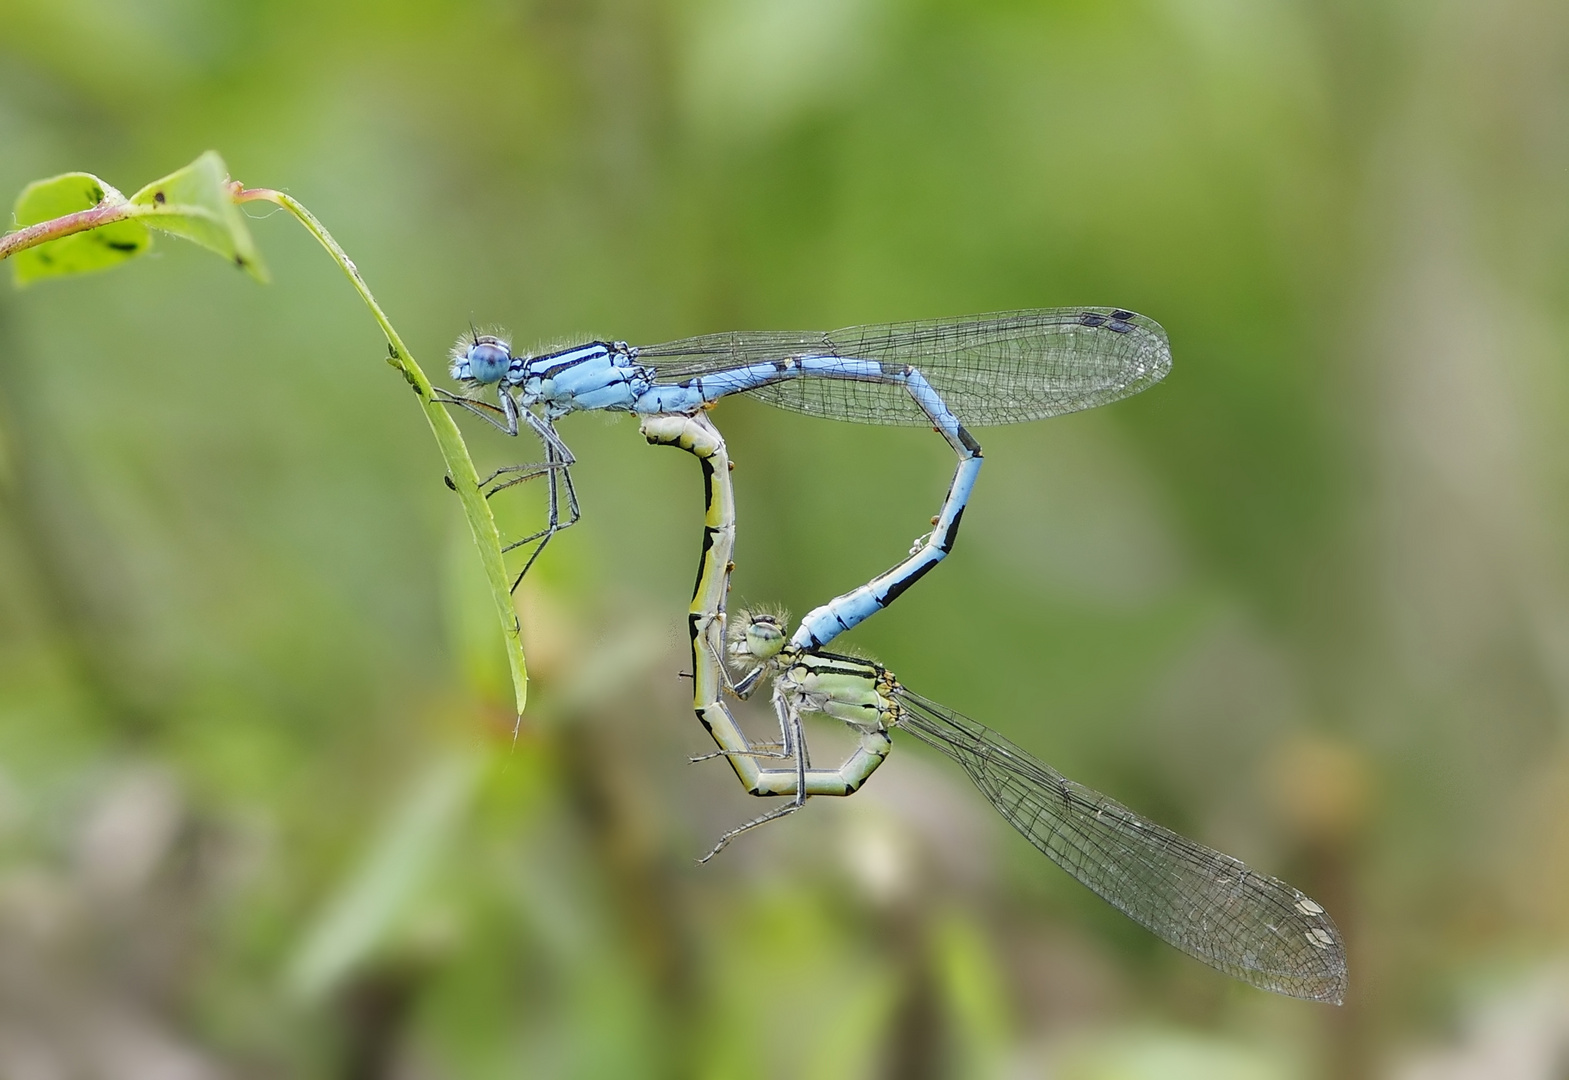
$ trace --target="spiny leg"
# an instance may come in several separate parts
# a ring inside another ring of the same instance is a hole
[[[559,439],[544,443],[544,452],[553,459],[545,463],[541,470],[548,481],[548,515],[545,526],[540,531],[504,546],[502,554],[538,542],[511,585],[515,591],[553,536],[564,529],[570,529],[583,514],[577,505],[577,489],[574,485],[570,467],[577,460]],[[560,488],[566,486],[566,522],[560,514]],[[485,494],[486,499],[510,486],[510,482]],[[554,460],[558,448],[565,456],[565,460]],[[541,473],[536,473],[523,479],[532,479]]]
[[[499,392],[500,407],[438,390],[442,403],[460,407],[482,418],[509,435],[518,435],[520,417],[541,441],[546,457],[544,462],[506,466],[497,469],[478,484],[487,500],[502,491],[542,476],[548,480],[547,523],[544,529],[504,545],[502,551],[506,553],[531,544],[536,544],[510,587],[514,592],[556,533],[577,523],[581,514],[570,470],[577,460],[547,418],[527,409],[519,409],[511,394],[503,387]],[[563,522],[561,514],[561,489],[564,484],[567,500],[567,518]]]
[[[753,743],[745,750],[720,750],[690,757],[688,762],[695,763],[716,758],[740,755],[754,758],[791,759],[798,757],[809,767],[809,752],[798,717],[792,723],[783,707],[776,683],[773,705],[780,724],[780,741],[776,743]],[[772,659],[762,660],[739,682],[733,680],[723,657],[717,657],[717,668],[723,679],[726,689],[742,700],[747,700],[766,674],[777,674],[779,667]]]
[[[688,761],[694,764],[718,758],[727,758],[738,755],[757,758],[776,759],[785,759],[793,756],[784,749],[784,743],[754,743],[751,748],[746,750],[721,750],[689,756]]]
[[[782,737],[785,741],[785,754],[793,756],[796,776],[795,791],[792,801],[723,834],[708,853],[698,860],[700,864],[708,861],[721,851],[732,839],[758,826],[791,814],[804,806],[808,797],[807,775],[809,764],[799,710],[788,702],[776,683],[774,695],[774,706],[780,721]]]
[[[487,499],[500,492],[564,468],[560,464],[548,461],[533,463],[501,466],[479,481],[478,485]],[[498,478],[507,477],[504,482],[497,483]]]
[[[486,421],[508,435],[514,436],[518,435],[518,419],[519,409],[515,401],[505,389],[500,390],[499,400],[504,404],[497,406],[461,395],[456,395],[440,387],[431,387],[436,400],[445,405],[458,407]],[[503,418],[498,421],[497,414]]]
[[[541,441],[547,457],[544,462],[499,467],[480,483],[481,488],[492,486],[485,494],[487,498],[516,485],[524,483],[539,476],[559,471],[567,473],[576,462],[575,456],[556,431],[550,421],[529,410],[522,410],[520,415]],[[508,474],[518,474],[498,483],[498,478]]]

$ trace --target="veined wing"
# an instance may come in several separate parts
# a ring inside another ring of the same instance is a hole
[[[1120,309],[1087,307],[1012,311],[964,318],[855,326],[831,332],[760,331],[711,334],[637,349],[639,359],[655,368],[660,383],[792,357],[813,357],[867,360],[919,369],[964,424],[982,426],[1035,420],[1105,404],[1135,394],[1163,378],[1172,364],[1167,335],[1155,321]],[[809,376],[764,386],[751,393],[775,406],[809,414],[873,424],[928,425],[929,421],[901,386]]]
[[[902,710],[897,726],[958,762],[1002,816],[1043,853],[1109,903],[1169,943],[1225,973],[1263,989],[1310,1000],[1340,1003],[1348,986],[1344,946],[1336,926],[1322,907],[1288,884],[1252,870],[1238,860],[1157,825],[1102,794],[1070,780],[981,724],[901,688],[896,695]]]

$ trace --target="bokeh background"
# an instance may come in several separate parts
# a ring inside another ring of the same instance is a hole
[[[415,3],[10,0],[0,5],[0,193],[75,168],[130,190],[216,148],[240,180],[300,197],[346,245],[428,373],[469,322],[508,326],[521,347],[608,336],[640,343],[735,328],[813,328],[1029,306],[1122,304],[1162,321],[1175,347],[1172,376],[1143,396],[1093,413],[981,433],[988,461],[952,559],[852,639],[922,692],[997,728],[1076,778],[1304,889],[1331,909],[1350,944],[1352,988],[1343,1009],[1288,1001],[1228,981],[1121,919],[1008,830],[954,767],[906,743],[856,799],[822,800],[696,867],[716,835],[758,811],[721,763],[686,764],[706,743],[690,712],[682,620],[700,538],[698,472],[683,454],[645,447],[630,419],[567,419],[585,518],[552,547],[520,593],[534,682],[517,741],[490,611],[426,424],[347,282],[289,217],[253,212],[270,287],[174,240],[118,272],[0,292],[0,1071],[10,1078],[443,1077],[1553,1077],[1569,1067],[1569,377],[1569,7],[1546,0],[1114,0],[623,0]],[[835,424],[728,400],[715,412],[737,462],[740,525],[734,600],[806,608],[886,567],[926,527],[953,461],[930,432]],[[530,454],[480,426],[470,444],[494,464]],[[518,528],[539,518],[539,491],[507,505]]]

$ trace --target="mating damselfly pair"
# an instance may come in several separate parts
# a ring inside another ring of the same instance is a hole
[[[512,435],[531,427],[545,444],[545,462],[501,469],[485,481],[488,495],[539,476],[548,480],[547,527],[512,546],[534,545],[519,579],[553,535],[580,517],[569,469],[575,460],[553,425],[571,411],[599,409],[640,413],[648,441],[685,448],[699,459],[704,474],[705,524],[699,573],[690,612],[695,713],[733,768],[750,794],[786,796],[791,802],[724,835],[708,857],[746,829],[791,813],[814,794],[851,795],[879,767],[891,748],[890,729],[904,731],[956,761],[1004,818],[1044,853],[1107,901],[1178,948],[1254,986],[1312,1000],[1340,1002],[1347,984],[1343,943],[1324,909],[1293,887],[1168,830],[1063,776],[983,726],[905,689],[888,671],[871,662],[824,651],[823,645],[887,605],[949,552],[981,463],[980,447],[964,426],[1006,423],[1057,415],[1120,399],[1151,385],[1170,369],[1170,349],[1158,324],[1121,309],[1076,308],[1012,312],[969,319],[866,326],[827,333],[729,333],[636,349],[620,342],[595,342],[537,357],[513,356],[505,340],[473,334],[454,349],[452,374],[470,387],[497,384],[498,405],[447,396]],[[795,411],[868,423],[929,424],[953,447],[960,461],[942,508],[906,559],[871,581],[813,610],[788,639],[781,622],[768,616],[746,617],[727,641],[725,602],[735,536],[734,498],[724,442],[702,410],[726,395],[743,391]],[[813,712],[839,719],[860,736],[856,750],[837,768],[812,767],[800,717]],[[730,713],[724,694],[746,696],[768,681],[781,733],[778,744],[753,744]],[[726,667],[729,658],[752,668],[737,682]]]

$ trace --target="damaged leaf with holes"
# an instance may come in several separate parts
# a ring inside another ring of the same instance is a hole
[[[132,218],[115,221],[17,253],[13,258],[18,285],[45,278],[72,275],[111,268],[146,251],[153,241],[146,225]],[[19,197],[14,208],[15,225],[23,227],[102,207],[109,214],[129,207],[129,201],[121,192],[90,173],[72,172],[28,184]]]
[[[78,230],[18,252],[13,256],[17,284],[111,268],[152,248],[151,229],[183,237],[224,257],[263,282],[267,273],[241,213],[228,191],[228,170],[220,155],[210,150],[184,168],[143,187],[129,198],[96,176],[83,172],[72,172],[33,183],[24,190],[14,208],[15,222],[19,229],[82,214]]]

